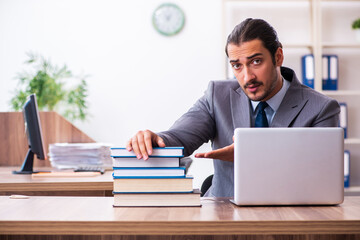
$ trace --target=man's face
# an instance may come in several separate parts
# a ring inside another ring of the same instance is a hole
[[[241,44],[240,46],[233,44],[229,44],[227,48],[230,63],[234,74],[243,90],[248,97],[250,99],[254,101],[266,101],[275,95],[282,87],[282,78],[280,72],[280,67],[283,61],[282,48],[278,49],[275,55],[275,64],[274,64],[270,53],[262,44],[261,40],[255,39]]]

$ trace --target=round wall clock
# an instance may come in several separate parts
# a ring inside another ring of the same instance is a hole
[[[154,11],[152,19],[153,24],[155,28],[159,33],[164,35],[167,36],[171,36],[176,34],[181,31],[184,26],[185,20],[185,16],[183,12],[177,5],[170,3],[165,3],[161,5]]]

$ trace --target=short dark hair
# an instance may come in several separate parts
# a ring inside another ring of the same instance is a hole
[[[257,39],[261,40],[264,46],[270,53],[272,57],[273,62],[275,65],[275,53],[280,46],[282,49],[282,45],[278,39],[277,33],[271,25],[265,21],[261,19],[256,19],[248,18],[242,22],[235,27],[228,37],[225,48],[226,55],[228,56],[228,51],[227,49],[229,44],[241,45],[242,43]]]

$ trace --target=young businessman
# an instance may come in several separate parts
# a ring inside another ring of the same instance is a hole
[[[203,97],[198,100],[191,109],[175,122],[173,126],[167,131],[161,132],[156,134],[148,130],[140,131],[128,141],[127,146],[128,150],[134,150],[138,157],[146,160],[151,153],[153,146],[184,146],[186,155],[190,155],[205,142],[212,141],[213,152],[195,154],[196,158],[214,158],[214,174],[212,185],[204,196],[225,197],[233,197],[233,160],[234,156],[233,139],[234,128],[242,127],[336,127],[338,123],[338,117],[340,110],[339,104],[334,100],[315,91],[301,84],[292,69],[281,67],[284,59],[282,46],[278,39],[276,31],[264,20],[250,18],[237,25],[228,37],[225,51],[237,80],[211,81]]]

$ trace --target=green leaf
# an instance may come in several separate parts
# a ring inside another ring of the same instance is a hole
[[[355,20],[354,20],[352,24],[352,29],[360,29],[360,18],[359,18]]]
[[[27,53],[28,60],[24,63],[29,65],[34,69],[33,73],[25,71],[18,73],[16,78],[19,81],[18,88],[15,92],[15,96],[10,101],[11,108],[17,111],[21,110],[26,100],[29,95],[35,93],[37,97],[37,101],[39,110],[44,110],[65,109],[60,113],[70,120],[80,119],[81,120],[85,120],[88,115],[87,110],[88,106],[87,105],[87,86],[85,78],[79,78],[80,84],[73,89],[66,89],[66,81],[72,81],[74,77],[73,77],[72,73],[65,64],[61,67],[54,65],[47,59],[40,55],[31,52]]]

